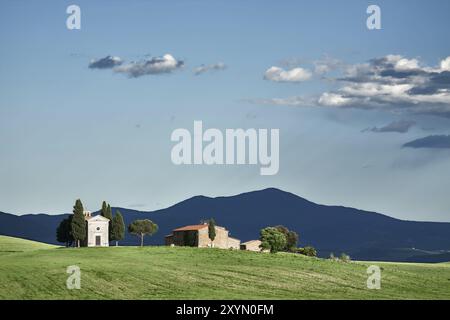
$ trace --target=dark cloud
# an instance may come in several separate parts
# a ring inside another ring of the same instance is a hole
[[[176,59],[170,54],[166,54],[161,57],[154,57],[144,60],[136,62],[131,62],[127,64],[119,66],[114,68],[114,72],[127,74],[131,78],[135,78],[140,77],[146,75],[154,75],[167,73],[171,73],[183,67],[184,62]]]
[[[443,94],[448,93],[450,86],[450,71],[444,71],[439,73],[435,72],[429,73],[425,79],[424,83],[416,86],[415,86],[407,92],[412,95],[428,95]]]
[[[450,149],[450,135],[431,135],[426,137],[414,140],[403,145],[403,147],[416,148],[427,148],[446,149]]]
[[[110,69],[118,66],[122,64],[123,62],[121,58],[113,56],[107,56],[101,59],[93,60],[89,63],[89,68],[94,69]]]
[[[448,85],[446,87],[447,89],[449,84],[450,86],[450,71],[442,71],[444,72],[436,73],[432,73],[431,81],[436,84]]]
[[[390,77],[398,79],[403,79],[410,78],[415,76],[426,75],[426,73],[425,73],[420,70],[416,70],[400,71],[393,69],[386,69],[380,71],[379,74],[382,77]],[[390,81],[386,81],[387,84]]]
[[[404,133],[408,132],[410,128],[414,126],[417,123],[413,121],[402,120],[398,121],[395,121],[389,124],[382,127],[376,127],[370,128],[363,130],[364,132],[371,131],[369,132],[384,133],[389,132]]]

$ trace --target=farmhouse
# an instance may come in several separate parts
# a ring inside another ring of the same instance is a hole
[[[172,234],[165,236],[165,244],[168,245],[202,247],[211,247],[226,249],[232,248],[233,249],[240,249],[240,240],[229,236],[229,231],[223,227],[215,226],[216,237],[212,243],[208,235],[208,224],[204,223],[205,224],[191,225],[175,229],[173,229]]]
[[[254,251],[262,251],[261,247],[260,249],[261,241],[259,240],[251,240],[243,243],[241,243],[240,248],[241,250]]]
[[[86,245],[89,247],[105,247],[109,246],[109,219],[106,218],[100,215],[92,216],[90,211],[84,211],[85,221],[86,219],[87,226],[86,231],[87,229]]]

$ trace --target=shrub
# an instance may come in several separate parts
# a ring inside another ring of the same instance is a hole
[[[311,246],[307,246],[302,248],[297,248],[295,252],[299,254],[300,254],[311,257],[317,257],[317,252],[315,248]]]
[[[349,262],[351,261],[351,257],[348,255],[344,253],[342,253],[340,257],[340,260],[343,262]]]

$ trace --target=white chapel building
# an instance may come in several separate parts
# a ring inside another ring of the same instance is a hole
[[[87,225],[87,232],[86,245],[89,247],[109,247],[109,220],[101,215],[91,216],[91,211],[84,211],[84,214]]]

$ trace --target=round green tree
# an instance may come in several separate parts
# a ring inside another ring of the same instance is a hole
[[[158,228],[157,224],[153,223],[151,220],[145,219],[143,220],[136,220],[131,223],[128,227],[128,232],[139,237],[140,237],[140,244],[142,248],[143,244],[144,236],[147,235],[151,236],[157,232]]]
[[[299,236],[296,232],[290,230],[286,227],[282,225],[279,225],[274,228],[276,228],[285,235],[286,239],[286,245],[284,249],[283,247],[283,251],[291,252],[295,252],[296,249],[298,244]]]
[[[70,216],[62,220],[57,228],[56,233],[57,241],[60,242],[64,243],[66,247],[68,247],[72,244],[74,239],[73,240],[71,229],[71,224],[72,216]]]
[[[285,234],[277,229],[276,227],[266,227],[260,231],[260,237],[261,243],[260,247],[264,250],[270,250],[271,253],[275,253],[281,251],[285,248],[287,240]]]

